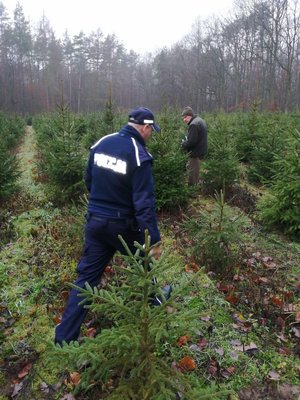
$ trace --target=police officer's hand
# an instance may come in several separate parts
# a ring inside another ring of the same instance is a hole
[[[159,243],[160,244],[155,244],[155,245],[151,247],[149,254],[149,256],[155,258],[156,260],[160,258],[161,254],[161,244]]]

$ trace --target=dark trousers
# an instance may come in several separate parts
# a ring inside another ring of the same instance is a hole
[[[199,158],[191,158],[191,156],[188,160],[187,166],[188,174],[188,185],[191,186],[199,184],[199,180],[200,166],[201,163]]]
[[[135,252],[134,241],[141,243],[145,240],[142,232],[134,227],[133,220],[127,219],[110,219],[105,217],[93,216],[88,215],[85,227],[85,240],[84,251],[77,267],[78,277],[74,284],[80,287],[84,287],[87,281],[91,287],[98,286],[101,276],[105,268],[110,261],[117,250],[123,254],[127,253],[117,235],[121,235],[131,251]],[[72,289],[70,293],[67,305],[63,315],[61,323],[56,327],[55,336],[55,342],[61,344],[64,340],[68,343],[73,340],[77,340],[80,333],[80,328],[86,316],[88,310],[78,304],[83,298],[78,296],[78,290]]]

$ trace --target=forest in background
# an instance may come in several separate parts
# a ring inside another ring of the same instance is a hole
[[[102,110],[111,91],[116,107],[127,109],[142,103],[158,111],[162,106],[180,108],[188,103],[198,112],[248,110],[253,101],[260,99],[260,110],[299,111],[300,64],[299,37],[299,8],[295,0],[244,1],[236,0],[234,14],[222,19],[214,17],[205,20],[197,19],[191,22],[191,31],[179,42],[168,48],[163,48],[143,57],[124,48],[120,38],[110,34],[104,35],[100,28],[87,36],[82,30],[72,37],[67,34],[62,38],[57,38],[50,22],[45,15],[34,28],[25,17],[21,2],[17,4],[11,19],[4,4],[0,1],[0,109],[7,112],[28,115],[54,111],[63,96],[73,112],[92,112]]]

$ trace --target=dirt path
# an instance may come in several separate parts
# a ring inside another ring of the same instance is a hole
[[[34,130],[32,126],[26,126],[26,132],[24,136],[23,142],[19,148],[17,155],[20,163],[20,168],[22,173],[17,183],[21,186],[21,191],[25,194],[27,193],[33,200],[36,205],[44,202],[45,198],[44,193],[43,186],[37,182],[34,178],[34,172],[36,168],[35,160],[36,154],[36,141],[35,134]]]
[[[27,126],[26,131],[23,142],[18,152],[18,156],[22,172],[19,182],[20,185],[25,189],[29,188],[33,183],[32,175],[34,166],[33,162],[35,154],[35,142],[34,131],[31,126]]]

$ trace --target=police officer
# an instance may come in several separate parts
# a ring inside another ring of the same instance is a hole
[[[135,251],[134,241],[144,244],[144,230],[148,229],[152,245],[156,245],[156,254],[160,253],[160,237],[155,210],[155,205],[152,170],[152,157],[146,148],[146,143],[153,131],[161,131],[156,123],[152,111],[147,108],[140,107],[130,111],[128,124],[118,132],[103,137],[91,147],[87,166],[85,183],[90,194],[85,227],[85,248],[77,267],[78,277],[74,285],[84,287],[87,281],[91,287],[98,285],[103,271],[117,250],[124,254],[126,253],[117,235],[122,236],[131,251]],[[76,289],[72,289],[60,324],[56,326],[55,337],[55,342],[60,344],[64,341],[68,343],[73,340],[77,340],[80,333],[80,328],[87,314],[87,309],[78,304],[81,300]]]

